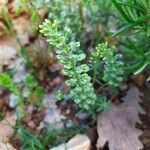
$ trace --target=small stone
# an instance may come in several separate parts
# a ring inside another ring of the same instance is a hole
[[[71,110],[70,109],[66,109],[66,114],[70,114]]]
[[[44,123],[50,125],[54,125],[56,129],[57,128],[63,128],[64,126],[64,122],[63,124],[62,120],[66,119],[64,115],[62,115],[60,109],[57,107],[56,102],[55,95],[53,94],[46,94],[45,98],[44,99],[44,104],[46,107],[46,111],[44,112],[46,112],[45,116],[43,120]],[[55,93],[55,92],[56,91],[52,92]]]
[[[46,94],[43,101],[45,106],[48,108],[52,109],[56,109],[57,108],[55,96],[54,94]],[[54,93],[55,93],[55,92],[54,91]]]
[[[119,87],[121,91],[123,91],[127,90],[128,87],[127,84],[121,84],[123,85],[119,85],[121,86]]]
[[[64,116],[63,117],[60,113],[60,110],[56,109],[48,109],[46,112],[46,116],[45,116],[43,121],[48,124],[54,124],[61,121],[63,119],[65,119]]]
[[[25,87],[24,85],[23,89],[22,94],[23,92],[23,97],[26,98],[28,98],[29,94],[29,91],[26,85]]]
[[[28,125],[28,127],[32,129],[35,128],[36,125],[35,124],[33,121],[29,121],[27,125]]]
[[[41,130],[45,128],[46,126],[46,125],[43,121],[41,122],[40,123],[38,127],[38,130]]]
[[[17,115],[15,113],[12,115],[12,119],[15,121],[17,121]]]
[[[77,134],[77,135],[73,137],[73,138],[68,141],[68,143],[59,145],[60,146],[50,149],[51,150],[67,150],[65,149],[70,150],[90,150],[91,148],[91,143],[89,138],[85,135],[81,134]]]
[[[33,114],[31,113],[37,108],[35,106],[31,105],[29,105],[27,109],[27,111],[29,114]]]
[[[17,118],[18,119],[22,119],[20,118],[24,117],[25,113],[22,106],[20,105],[19,104],[16,108],[16,113],[15,111]]]
[[[68,120],[66,124],[66,127],[69,128],[73,127],[73,122],[70,120]]]
[[[15,108],[17,104],[18,100],[18,96],[17,96],[14,94],[10,94],[9,99],[9,107],[11,108]]]
[[[76,117],[81,120],[83,120],[87,119],[89,115],[87,113],[83,112],[78,112],[80,113],[76,114]]]
[[[15,69],[16,67],[16,72],[13,77],[13,81],[17,83],[22,83],[22,82],[24,78],[27,73],[25,66],[25,60],[21,59],[17,59],[17,60],[14,65]]]

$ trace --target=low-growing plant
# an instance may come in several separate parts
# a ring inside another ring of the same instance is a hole
[[[100,29],[103,25],[108,23],[110,14],[112,13],[112,2],[103,0],[99,1],[99,0],[82,1],[66,0],[68,1],[62,0],[50,0],[46,1],[40,0],[32,0],[32,5],[37,8],[40,4],[39,8],[43,8],[48,11],[47,12],[47,17],[50,21],[55,20],[60,23],[58,24],[61,31],[62,33],[64,29],[63,27],[66,26],[69,28],[72,33],[72,35],[69,40],[72,40],[79,41],[81,45],[81,50],[83,51],[85,50],[87,45],[91,46],[91,47],[95,46],[98,42],[102,41],[102,37],[103,39],[106,32],[107,34],[108,30],[104,28]],[[24,7],[25,6],[30,6],[31,1],[23,0],[18,0],[21,2],[17,3],[21,6],[20,8]],[[34,13],[30,12],[30,8],[29,11],[31,15],[31,19]],[[34,11],[39,9],[32,9]],[[103,32],[100,31],[103,30]]]
[[[124,64],[121,59],[122,58],[121,54],[117,53],[117,51],[115,51],[115,47],[109,48],[107,43],[102,43],[97,46],[95,51],[92,54],[91,60],[91,65],[93,69],[91,70],[94,72],[93,83],[98,80],[98,83],[101,79],[102,80],[111,88],[115,88],[119,86],[119,83],[121,83],[123,79],[124,69]]]
[[[143,31],[148,35],[146,36],[150,36],[150,25],[149,21],[150,17],[150,8],[149,10],[150,5],[150,1],[148,0],[126,0],[122,1],[118,0],[111,0],[116,7],[119,12],[124,19],[126,20],[127,24],[125,26],[115,33],[115,35],[128,31],[134,28],[135,32],[142,31],[143,33]]]
[[[1,73],[0,76],[0,86],[1,88],[5,88],[9,90],[11,93],[15,94],[17,102],[16,101],[17,105],[16,109],[16,113],[19,119],[20,118],[23,116],[24,116],[25,112],[25,108],[23,95],[22,95],[19,87],[17,87],[17,86],[13,81],[10,76],[6,73]]]
[[[60,23],[58,24],[61,31],[63,31],[63,27],[66,26],[69,28],[72,33],[72,36],[70,38],[73,40],[77,40],[78,38],[79,42],[83,36],[84,29],[84,21],[82,11],[83,7],[81,2],[72,0],[67,1],[61,0],[52,0],[47,2],[49,3],[47,4],[48,8],[48,18],[51,20],[55,20]]]
[[[12,28],[13,26],[12,22],[8,14],[8,9],[6,7],[2,7],[1,9],[0,7],[0,14],[2,15],[4,22],[5,25],[3,29],[5,33],[10,34],[10,31],[12,34],[13,30]]]
[[[31,74],[28,75],[26,75],[24,79],[24,84],[27,86],[28,90],[28,101],[33,104],[40,106],[43,106],[44,93],[45,95],[43,87],[39,85],[37,81],[35,79]]]
[[[35,33],[38,31],[38,26],[41,22],[42,21],[39,13],[39,9],[44,7],[46,11],[46,5],[43,4],[45,4],[43,0],[17,0],[16,3],[15,7],[15,11],[18,15],[19,14],[23,12],[28,12],[30,16],[30,18],[32,25],[31,23],[32,27],[31,25],[32,29],[32,32]]]
[[[55,20],[60,23],[58,24],[61,31],[62,33],[64,29],[63,27],[66,26],[69,28],[72,33],[72,36],[70,37],[70,41],[72,40],[79,41],[81,45],[80,51],[84,51],[85,53],[89,52],[87,47],[92,47],[96,45],[99,41],[102,41],[102,36],[104,39],[104,34],[102,34],[108,30],[106,28],[105,30],[100,28],[103,24],[107,23],[109,19],[109,15],[112,10],[111,3],[108,1],[103,0],[99,1],[98,0],[94,1],[93,0],[89,1],[77,1],[71,0],[67,1],[63,0],[46,0],[48,1],[40,0],[17,0],[15,4],[15,9],[14,9],[18,15],[26,11],[29,16],[30,16],[31,24],[33,27],[33,31],[34,29],[37,34],[35,35],[38,35],[37,28],[38,30],[38,25],[42,22],[42,18],[40,17],[39,10],[42,9],[46,12],[47,15],[50,20]],[[25,59],[27,67],[33,70],[34,71],[36,71],[36,67],[34,67],[34,60],[26,47],[22,45],[22,41],[19,38],[15,32],[12,22],[12,18],[9,18],[8,10],[6,8],[3,12],[3,19],[5,20],[7,29],[4,29],[11,34],[12,37],[13,35],[20,46],[20,52],[21,56]],[[109,9],[107,9],[107,8],[111,9],[110,11],[104,11]],[[101,9],[105,7],[105,10]],[[103,19],[106,18],[106,20]],[[103,32],[100,31],[103,30]]]
[[[49,149],[56,146],[60,144],[63,144],[67,142],[67,141],[78,133],[82,133],[84,129],[79,128],[76,124],[73,124],[73,127],[69,128],[60,128],[58,129],[56,128],[52,125],[48,127],[47,128],[42,130],[38,133],[32,133],[25,127],[24,126],[21,122],[18,122],[17,125],[14,126],[15,131],[16,131],[14,136],[18,137],[21,143],[21,149],[28,150],[28,149],[32,150],[36,150],[36,149],[40,150],[44,150]]]
[[[93,116],[99,111],[107,109],[108,105],[106,98],[102,96],[98,97],[96,95],[94,91],[94,88],[91,82],[91,78],[88,74],[89,68],[87,64],[82,63],[86,56],[84,53],[76,54],[76,51],[80,48],[80,44],[81,43],[72,41],[73,42],[68,42],[71,36],[70,32],[67,27],[64,31],[66,32],[61,33],[59,30],[59,25],[57,25],[57,22],[52,22],[48,20],[44,20],[46,21],[39,27],[41,28],[40,32],[44,34],[44,36],[48,37],[48,42],[52,45],[56,47],[56,49],[57,57],[64,67],[62,73],[69,79],[65,82],[70,89],[70,94],[73,99],[80,107],[81,108],[86,110],[92,114]]]
[[[8,73],[1,73],[0,76],[0,87],[3,88],[7,89],[12,93],[15,95],[16,99],[16,113],[19,119],[23,117],[26,113],[25,106],[26,108],[26,102],[27,102],[35,105],[42,106],[43,106],[42,99],[43,101],[44,95],[44,90],[31,75],[27,75],[24,80],[24,85],[26,85],[28,89],[28,92],[27,99],[25,102],[25,98],[22,91],[20,86],[12,80],[12,79]]]

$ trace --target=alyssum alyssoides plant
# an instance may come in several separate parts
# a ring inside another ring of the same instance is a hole
[[[118,53],[116,55],[115,48],[115,47],[108,48],[108,44],[106,43],[101,43],[103,44],[98,44],[95,51],[92,54],[92,56],[90,60],[93,72],[94,72],[93,83],[100,80],[104,81],[107,85],[108,86],[112,89],[116,89],[122,81],[123,80],[124,68],[124,64],[121,59],[122,57],[122,55]]]
[[[93,115],[97,112],[102,110],[107,109],[108,105],[107,101],[105,97],[97,97],[95,93],[94,94],[94,89],[92,84],[91,82],[91,78],[88,74],[89,69],[88,65],[84,64],[81,64],[82,60],[84,60],[86,56],[84,53],[76,54],[75,53],[79,48],[81,43],[72,41],[72,42],[69,41],[71,34],[69,30],[68,29],[64,29],[64,33],[60,32],[59,31],[58,26],[56,22],[52,22],[48,20],[44,20],[46,21],[39,27],[41,28],[40,32],[44,34],[44,36],[48,37],[48,42],[52,45],[56,47],[57,58],[58,58],[61,63],[62,63],[64,68],[63,70],[63,74],[69,78],[66,82],[67,85],[70,89],[70,95],[77,104],[82,108],[86,110]]]

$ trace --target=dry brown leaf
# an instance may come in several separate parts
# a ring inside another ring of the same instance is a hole
[[[12,48],[14,47],[4,46],[0,46],[0,73],[2,71],[2,67],[3,65],[7,65],[11,63],[11,60],[15,58],[17,53],[16,49]]]
[[[0,24],[0,35],[1,37],[4,33],[4,30],[5,26],[1,21]]]
[[[15,38],[15,36],[5,35],[4,35],[0,37],[0,45],[2,46],[6,46],[13,47],[13,48],[18,50],[20,47]]]
[[[13,135],[14,131],[15,130],[11,127],[13,126],[17,123],[16,122],[11,116],[7,116],[5,119],[0,122],[0,142],[4,142],[2,143],[6,142],[7,143],[8,142],[10,137]]]
[[[0,142],[0,150],[17,150],[9,143],[4,143]]]
[[[0,5],[6,5],[8,2],[8,0],[0,0]]]
[[[29,20],[27,16],[20,16],[22,17],[18,17],[17,19],[12,20],[14,29],[16,30],[17,34],[18,38],[19,37],[22,44],[25,45],[30,43],[30,38],[29,40],[30,36],[29,33],[31,30],[31,25]]]
[[[143,148],[143,146],[141,142],[138,138],[142,133],[142,131],[138,129],[135,128],[135,126],[136,122],[140,122],[140,120],[138,114],[139,112],[142,113],[144,112],[142,108],[140,107],[139,102],[141,101],[139,97],[140,93],[137,87],[131,87],[128,91],[126,96],[122,99],[125,101],[120,106],[116,106],[112,104],[108,112],[105,112],[99,115],[97,120],[98,128],[98,133],[99,137],[97,143],[97,148],[102,148],[108,141],[109,149],[112,150],[139,150]]]
[[[126,109],[127,106],[129,110],[130,107],[131,111],[129,113],[131,114],[128,116],[128,120],[129,118],[131,123],[132,121],[134,126],[136,122],[141,123],[139,116],[139,113],[144,114],[145,112],[141,106],[140,103],[142,103],[142,101],[140,97],[141,94],[138,88],[134,86],[128,90],[125,97],[124,97],[121,99],[125,102],[123,103],[119,106],[123,109]]]
[[[142,87],[144,84],[146,80],[145,75],[141,74],[134,76],[134,82],[138,87]]]

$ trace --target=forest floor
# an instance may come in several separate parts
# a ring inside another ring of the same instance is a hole
[[[96,120],[91,120],[87,113],[82,113],[73,102],[58,102],[55,98],[55,93],[57,89],[67,89],[64,83],[65,79],[62,75],[61,72],[62,67],[56,59],[54,53],[47,51],[47,44],[45,39],[38,37],[32,35],[29,30],[31,25],[28,14],[22,14],[19,16],[15,16],[12,12],[10,16],[17,34],[13,36],[8,35],[1,30],[4,25],[1,16],[0,19],[0,57],[2,64],[0,67],[0,72],[10,71],[11,72],[15,70],[13,77],[13,82],[21,83],[25,75],[32,71],[25,66],[24,58],[20,58],[20,47],[16,41],[16,36],[19,36],[22,42],[23,46],[31,54],[34,59],[34,67],[36,67],[36,73],[39,79],[39,84],[44,87],[45,93],[44,104],[46,107],[40,109],[34,105],[30,104],[26,106],[27,114],[22,121],[24,127],[33,134],[35,135],[48,128],[65,129],[69,129],[55,139],[49,145],[57,145],[63,141],[66,142],[77,134],[84,134],[88,136],[92,144],[92,149],[103,149],[118,150],[122,150],[118,147],[125,147],[124,150],[136,150],[141,149],[146,150],[150,150],[150,108],[149,110],[150,102],[150,85],[146,80],[146,74],[141,74],[135,77],[132,77],[120,87],[118,93],[113,93],[111,99],[112,103],[108,112],[104,112],[99,114]],[[0,96],[0,149],[3,148],[3,143],[8,146],[10,150],[16,149],[19,150],[21,146],[21,140],[14,134],[15,130],[5,125],[6,122],[14,126],[16,125],[15,102],[15,97],[6,90],[0,89]],[[23,95],[27,95],[26,87],[22,88]],[[34,96],[34,104],[38,103],[38,98]],[[41,11],[41,15],[44,16],[44,12]],[[11,13],[11,6],[8,6],[10,10]]]

